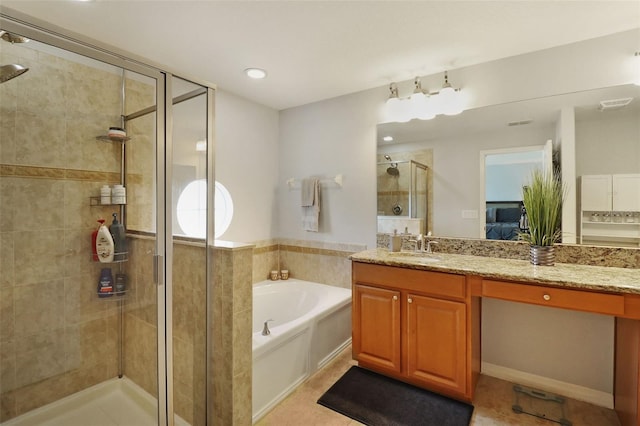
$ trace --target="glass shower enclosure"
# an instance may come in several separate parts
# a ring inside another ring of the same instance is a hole
[[[26,24],[5,13],[0,16],[0,30],[30,39],[22,43],[0,42],[0,65],[17,64],[29,70],[0,84],[0,424],[30,424],[57,416],[63,421],[85,414],[114,424],[205,425],[207,418],[207,339],[210,295],[206,285],[212,273],[207,254],[214,239],[187,240],[173,235],[174,198],[171,191],[176,170],[193,165],[207,181],[213,182],[213,87],[179,78],[167,72],[129,59],[126,55]],[[104,262],[94,255],[92,234],[102,219],[108,227],[115,218],[126,227],[126,247],[116,247],[116,257]],[[101,197],[101,188],[124,185],[127,200]],[[113,287],[101,291],[97,284],[105,272],[114,278]],[[195,141],[205,141],[197,156],[179,155],[188,147],[195,152]],[[213,232],[212,196],[206,210],[208,231]],[[187,115],[178,112],[190,102],[194,104]],[[192,140],[191,127],[199,135]]]

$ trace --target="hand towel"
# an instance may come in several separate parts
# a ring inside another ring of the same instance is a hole
[[[317,180],[310,178],[302,179],[301,184],[301,207],[308,207],[313,206],[315,198],[315,188]]]
[[[303,230],[313,232],[318,232],[320,206],[319,193],[319,183],[318,179],[303,179],[302,184],[301,193],[302,217]]]

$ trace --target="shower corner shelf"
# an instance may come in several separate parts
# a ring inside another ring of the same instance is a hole
[[[111,300],[121,300],[125,299],[126,294],[127,290],[122,290],[124,291],[101,292],[96,292],[96,294],[100,299]],[[111,296],[117,296],[116,298],[112,298]]]
[[[98,206],[123,206],[127,204],[125,203],[121,203],[123,204],[117,203],[103,204],[100,202],[101,198],[100,196],[90,196],[90,205],[91,207]]]
[[[98,135],[100,136],[96,136],[96,140],[100,141],[109,142],[121,142],[123,143],[128,141],[132,138],[128,137],[117,137],[105,135]]]

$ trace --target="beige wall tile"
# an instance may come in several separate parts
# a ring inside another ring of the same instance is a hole
[[[0,346],[14,338],[15,321],[14,304],[14,287],[6,287],[4,288],[0,288]]]
[[[15,331],[16,337],[24,338],[28,339],[30,335],[41,333],[51,332],[64,328],[64,312],[63,308],[64,304],[64,284],[62,279],[57,280],[51,280],[47,282],[14,287],[14,297]]]
[[[16,362],[15,345],[12,340],[4,340],[0,345],[0,395],[3,395],[16,388]]]
[[[9,232],[0,232],[0,288],[13,286],[15,282],[14,265],[14,234]]]
[[[28,334],[30,335],[19,334],[16,338],[16,371],[20,373],[16,375],[16,383],[17,387],[24,387],[28,385],[36,383],[50,377],[60,375],[66,371],[65,334],[64,327],[52,329],[46,329],[36,334]]]
[[[65,256],[64,243],[64,232],[60,230],[50,230],[45,232],[35,231],[15,232],[14,251],[15,285],[23,285],[35,283],[43,283],[42,287],[52,288],[52,282],[64,277],[64,262]]]

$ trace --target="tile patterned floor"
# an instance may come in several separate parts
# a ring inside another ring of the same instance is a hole
[[[316,403],[318,398],[356,362],[351,359],[351,348],[349,347],[327,366],[313,376],[258,422],[255,426],[350,426],[362,424],[335,412]],[[532,425],[551,426],[559,424],[524,414],[516,414],[510,409],[513,402],[512,383],[482,375],[477,386],[475,399],[473,403],[475,408],[470,425],[477,426]],[[614,411],[575,400],[567,399],[567,416],[574,426],[619,426],[620,424]]]

